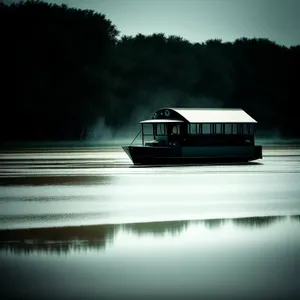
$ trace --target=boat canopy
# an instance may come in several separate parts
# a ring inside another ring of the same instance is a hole
[[[171,108],[162,108],[155,112],[153,119],[162,118],[178,118],[190,123],[257,123],[257,121],[247,114],[243,109],[233,108]],[[174,120],[172,122],[180,122]]]
[[[150,124],[165,123],[183,123],[183,121],[182,120],[178,120],[164,119],[149,119],[151,120],[146,120],[139,122],[142,124]]]

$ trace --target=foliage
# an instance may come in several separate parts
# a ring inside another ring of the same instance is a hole
[[[239,107],[244,109],[256,119],[261,129],[277,129],[285,136],[300,136],[300,122],[296,123],[299,94],[297,73],[300,66],[300,46],[288,47],[281,46],[267,39],[256,38],[252,39],[240,38],[232,43],[219,40],[209,40],[204,43],[192,43],[178,36],[166,36],[161,33],[150,35],[123,36],[118,39],[119,32],[105,15],[89,10],[82,10],[36,1],[26,1],[18,4],[0,5],[1,51],[1,85],[0,96],[2,100],[1,141],[14,140],[70,140],[86,138],[95,124],[99,124],[99,120],[104,120],[103,128],[109,128],[114,132],[138,122],[142,116],[150,117],[153,111],[163,106],[208,107]],[[102,137],[100,129],[97,137]]]

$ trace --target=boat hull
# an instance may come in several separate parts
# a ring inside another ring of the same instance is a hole
[[[216,146],[186,147],[169,147],[147,146],[124,146],[123,149],[135,165],[179,164],[192,164],[226,162],[246,162],[256,160],[262,158],[262,146]]]

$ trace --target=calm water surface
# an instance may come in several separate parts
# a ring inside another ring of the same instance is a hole
[[[0,158],[0,298],[57,299],[287,299],[300,299],[300,151],[296,147],[285,148],[266,148],[263,160],[248,164],[222,165],[140,167],[132,166],[125,154],[117,149],[97,149],[93,151],[53,150],[1,153]]]

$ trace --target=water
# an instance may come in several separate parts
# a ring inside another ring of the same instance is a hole
[[[300,150],[295,147],[269,147],[264,150],[264,159],[248,164],[225,164],[221,165],[140,167],[133,166],[125,154],[117,149],[96,149],[92,151],[58,150],[31,151],[0,154],[1,167],[0,182],[0,298],[59,299],[251,299],[295,299],[300,296]]]

